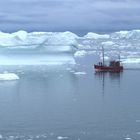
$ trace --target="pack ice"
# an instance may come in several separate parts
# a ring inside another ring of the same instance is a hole
[[[140,63],[140,30],[132,30],[130,31],[122,31],[106,34],[99,34],[93,33],[91,32],[84,36],[78,39],[78,48],[82,49],[83,50],[94,50],[97,55],[101,58],[102,57],[101,52],[101,46],[103,46],[105,51],[105,58],[108,59],[117,59],[119,54],[121,57],[121,59],[124,64],[136,64]]]
[[[122,62],[127,64],[140,63],[140,30],[133,30],[131,31],[122,31],[106,34],[99,34],[91,32],[88,33],[82,37],[80,37],[73,33],[68,31],[66,32],[31,32],[29,33],[25,31],[20,31],[13,33],[6,33],[0,32],[0,65],[50,65],[75,64],[74,56],[78,57],[86,55],[89,50],[93,52],[101,58],[101,46],[104,46],[106,59],[114,59],[118,58],[118,54],[120,54]]]

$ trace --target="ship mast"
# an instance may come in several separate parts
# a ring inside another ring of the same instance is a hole
[[[118,59],[119,57],[119,63],[121,61],[120,52],[119,50]]]
[[[102,61],[104,67],[104,49],[102,45]]]

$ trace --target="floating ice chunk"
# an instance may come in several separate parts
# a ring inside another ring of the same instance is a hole
[[[66,137],[58,136],[57,139],[60,140],[64,139],[68,139],[68,137]]]
[[[3,139],[3,137],[0,133],[0,139]]]
[[[138,135],[140,135],[140,132],[135,133]]]
[[[3,80],[18,80],[19,79],[18,75],[17,75],[14,73],[2,73],[4,74],[0,74],[0,81]]]
[[[129,137],[124,138],[127,140],[131,140],[131,138]]]
[[[85,72],[76,72],[73,74],[80,75],[85,75],[87,73]]]
[[[129,135],[127,135],[125,139],[127,140],[131,140],[132,138],[131,139]]]
[[[136,123],[140,123],[140,120],[136,120]]]
[[[78,51],[73,55],[76,57],[82,57],[86,55],[88,53],[84,50],[80,50],[82,51]]]

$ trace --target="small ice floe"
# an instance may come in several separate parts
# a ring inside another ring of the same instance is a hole
[[[80,75],[85,75],[87,73],[85,72],[76,72],[73,74]]]
[[[59,140],[68,139],[68,137],[66,137],[58,136],[57,139]]]
[[[42,134],[41,137],[43,138],[47,138],[47,134]]]
[[[131,138],[129,137],[124,138],[127,140],[131,140]]]
[[[129,135],[127,135],[125,139],[127,140],[131,140],[132,138],[131,139]]]
[[[39,139],[40,137],[40,135],[37,135],[35,138]]]
[[[135,133],[138,135],[140,135],[140,132]]]
[[[88,53],[84,50],[80,50],[82,51],[77,51],[74,55],[74,57],[82,57],[86,55]]]
[[[4,73],[0,73],[0,81],[7,80],[18,80],[19,79],[18,75],[14,74],[16,73],[11,73],[5,72]]]
[[[140,120],[136,120],[136,123],[140,123]]]
[[[3,139],[3,137],[0,133],[0,139]]]

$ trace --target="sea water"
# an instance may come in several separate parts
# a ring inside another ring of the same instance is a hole
[[[138,140],[140,139],[140,87],[139,83],[140,79],[140,69],[127,69],[120,73],[98,73],[94,71],[93,64],[98,61],[93,55],[87,56],[76,60],[77,64],[74,66],[67,65],[61,66],[11,66],[1,67],[0,71],[8,70],[7,71],[16,73],[20,78],[19,80],[9,81],[0,81],[0,139],[11,140],[17,139],[18,140],[30,140],[34,139],[41,140],[56,140],[60,139],[73,140],[123,140],[127,139]]]

